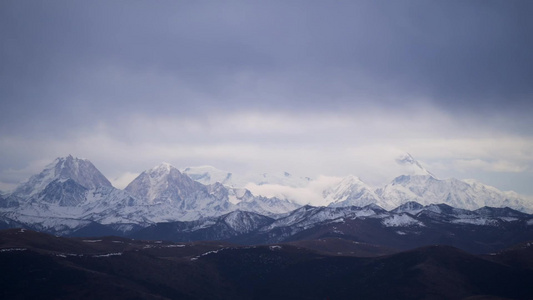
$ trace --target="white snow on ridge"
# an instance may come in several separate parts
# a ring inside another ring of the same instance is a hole
[[[493,219],[483,218],[458,218],[460,219],[453,220],[452,223],[459,224],[467,224],[483,226],[495,226],[499,225],[497,221]]]
[[[325,198],[325,202],[334,207],[355,206],[363,207],[367,205],[379,203],[379,197],[375,194],[374,189],[367,185],[357,177],[351,175],[342,179],[342,181],[337,185],[326,190],[322,193]]]
[[[0,252],[6,252],[21,251],[27,251],[27,249],[25,248],[0,248]]]
[[[396,214],[382,220],[382,224],[383,224],[388,227],[397,227],[418,226],[423,226],[425,225],[421,222],[416,220],[407,214],[402,213],[400,214]]]
[[[495,207],[508,207],[519,210],[533,212],[533,203],[530,202],[523,198],[509,198],[505,192],[502,192],[494,188],[485,186],[479,183],[470,183],[452,178],[441,180],[428,175],[421,176],[416,174],[415,176],[401,176],[397,178],[389,184],[377,190],[377,194],[383,199],[382,207],[389,210],[407,202],[414,201],[424,205],[436,204],[443,203],[458,208],[473,210],[486,206]]]
[[[414,159],[409,153],[406,153],[401,155],[396,159],[396,163],[401,166],[405,167],[404,174],[415,175],[424,175],[422,176],[428,175],[434,177],[436,177],[421,165],[421,163]]]
[[[28,180],[17,187],[13,194],[24,198],[33,197],[45,189],[49,184],[55,180],[62,182],[68,179],[72,179],[85,188],[90,189],[101,187],[111,187],[111,183],[107,179],[89,160],[85,159],[75,158],[70,155],[67,157],[56,158],[52,163],[46,166],[43,171],[38,174],[31,176]]]
[[[183,174],[166,162],[142,173],[124,190],[113,188],[103,176],[89,161],[70,157],[57,159],[19,188],[14,201],[19,201],[18,206],[10,206],[10,202],[0,208],[0,213],[7,218],[25,224],[34,224],[38,228],[66,234],[95,222],[102,224],[123,224],[123,230],[132,230],[134,225],[146,226],[154,222],[189,221],[220,216],[237,210],[254,212],[279,219],[270,226],[285,226],[289,224],[305,228],[320,221],[364,217],[378,217],[372,209],[338,210],[333,209],[354,206],[362,207],[374,204],[389,210],[407,202],[415,201],[425,206],[440,203],[471,210],[485,206],[502,207],[506,206],[528,212],[533,212],[533,202],[511,192],[504,192],[473,180],[437,179],[410,156],[406,155],[396,162],[403,167],[408,166],[410,175],[399,176],[390,183],[380,188],[371,187],[355,176],[337,177],[321,176],[313,180],[285,173],[275,174],[263,174],[247,177],[236,178],[233,174],[208,166],[185,169]],[[407,226],[416,225],[407,214],[383,220],[385,226]],[[291,216],[292,220],[279,216],[308,204],[315,206],[329,206],[328,209],[311,211],[304,209]],[[483,223],[466,213],[456,212],[458,218],[457,223]],[[514,222],[515,217],[500,217],[499,221]],[[442,213],[440,206],[431,206],[426,209]],[[415,214],[422,209],[418,208],[400,212]],[[202,183],[216,181],[223,181],[206,186]],[[245,187],[228,187],[239,183]],[[187,171],[190,176],[197,176],[195,181],[187,176]]]
[[[261,231],[268,231],[276,228],[292,226],[294,228],[306,229],[326,221],[330,223],[336,223],[334,222],[342,223],[347,219],[368,218],[370,217],[379,218],[383,217],[377,214],[373,209],[367,208],[349,207],[343,208],[321,207],[303,207],[286,216],[278,219],[271,224],[261,229]]]
[[[426,169],[409,154],[405,153],[396,159],[396,169],[403,171],[405,175],[397,177],[390,183],[378,188],[369,186],[355,176],[350,175],[343,178],[323,176],[313,179],[300,180],[303,177],[295,177],[287,173],[275,176],[265,174],[241,180],[232,175],[231,186],[236,187],[242,185],[254,195],[284,199],[299,205],[328,206],[340,207],[353,205],[362,207],[371,204],[376,204],[388,210],[394,209],[400,205],[411,201],[415,201],[423,205],[444,203],[454,207],[474,210],[484,206],[499,207],[507,206],[525,212],[533,212],[533,203],[513,192],[503,192],[493,187],[487,186],[473,180],[439,179]],[[215,178],[215,173],[220,178],[232,173],[224,172],[211,167],[197,168],[205,173],[210,178]]]
[[[99,258],[115,256],[120,256],[124,253],[118,252],[114,253],[103,254],[95,255],[90,256],[94,258]]]

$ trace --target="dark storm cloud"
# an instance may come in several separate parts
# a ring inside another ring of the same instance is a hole
[[[245,110],[318,111],[347,111],[370,107],[392,107],[400,113],[415,104],[412,99],[429,99],[433,105],[446,111],[468,115],[503,114],[512,125],[523,131],[531,125],[530,121],[517,122],[515,116],[527,116],[531,111],[533,91],[533,2],[527,1],[288,1],[241,2],[109,1],[3,1],[0,5],[1,67],[0,72],[1,132],[56,130],[56,134],[63,127],[80,127],[100,121],[113,122],[127,114],[182,115],[201,114],[206,111]]]

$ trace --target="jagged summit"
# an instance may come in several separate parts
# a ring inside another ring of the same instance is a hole
[[[152,168],[150,171],[169,171],[173,168],[174,168],[171,164],[166,162],[162,162],[162,163]]]
[[[145,199],[149,204],[180,201],[190,196],[199,190],[206,190],[205,186],[193,180],[185,174],[182,173],[176,168],[167,163],[163,163],[143,172],[124,189],[139,199]]]
[[[411,183],[415,182],[419,184],[423,184],[429,182],[438,180],[436,178],[430,175],[400,175],[392,180],[391,184],[394,185],[401,185],[407,183]]]
[[[255,180],[246,187],[231,187],[219,181],[206,185],[196,181],[168,163],[162,163],[143,172],[123,190],[115,189],[90,161],[69,155],[55,160],[42,171],[17,188],[16,193],[1,195],[0,200],[0,212],[9,214],[10,222],[29,223],[64,232],[95,222],[102,224],[130,223],[144,226],[153,222],[190,221],[208,217],[216,217],[237,210],[257,213],[271,217],[288,213],[306,204],[312,203],[321,206],[330,206],[327,211],[352,207],[366,207],[376,205],[391,210],[411,201],[418,202],[402,206],[399,210],[412,215],[423,205],[442,203],[458,208],[474,210],[485,206],[514,208],[524,212],[532,211],[532,203],[526,199],[477,182],[452,179],[439,180],[426,171],[419,174],[408,173],[398,177],[385,186],[373,187],[367,185],[357,176],[321,178],[313,181],[283,172],[256,175],[248,178]],[[409,155],[405,155],[400,161],[408,166],[414,166],[419,171],[424,169]],[[203,172],[193,172],[190,174],[207,175],[212,181],[215,176],[213,167],[203,167]],[[386,222],[393,224],[414,222],[406,214]],[[306,197],[316,202],[294,202],[295,195]],[[266,195],[255,192],[252,188],[271,193]],[[440,210],[445,208],[432,206],[427,209]],[[504,216],[510,220],[515,216]],[[221,172],[227,176],[231,173]]]
[[[347,176],[343,178],[342,183],[350,184],[357,183],[363,183],[363,182],[358,176],[352,175],[347,175]]]
[[[28,181],[17,188],[14,192],[15,195],[20,196],[32,196],[44,190],[48,184],[55,180],[65,180],[70,179],[87,189],[91,189],[103,186],[110,187],[112,186],[108,179],[88,160],[74,157],[70,155],[66,157],[58,157],[50,164],[46,166],[42,172],[31,177]]]
[[[340,183],[334,187],[326,190],[323,193],[327,203],[330,203],[330,206],[358,206],[362,207],[371,204],[379,203],[379,198],[374,192],[372,188],[367,185],[358,177],[350,175],[342,179]]]
[[[414,159],[412,155],[406,152],[395,159],[396,163],[406,168],[406,175],[428,175],[432,177],[436,176],[430,172],[421,165],[418,161]]]
[[[187,167],[181,171],[186,174],[194,180],[206,185],[211,184],[218,182],[224,185],[230,186],[234,187],[236,185],[234,181],[233,174],[229,172],[224,171],[208,165],[203,165],[205,166]]]
[[[151,178],[161,178],[169,175],[172,173],[176,173],[176,172],[181,174],[178,169],[174,167],[171,164],[164,162],[160,164],[155,166],[150,169],[145,171],[144,173],[148,173]]]

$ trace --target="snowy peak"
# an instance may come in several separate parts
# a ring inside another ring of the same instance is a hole
[[[174,202],[183,200],[193,194],[198,190],[206,190],[205,186],[199,183],[194,181],[186,175],[181,173],[179,170],[167,163],[163,163],[149,170],[143,172],[128,185],[125,190],[140,199],[145,199],[150,204]]]
[[[403,175],[396,178],[389,184],[375,191],[387,205],[383,206],[388,209],[391,209],[407,202],[414,201],[424,205],[443,203],[458,208],[473,210],[486,206],[499,207],[504,207],[506,206],[524,211],[532,211],[532,204],[521,198],[515,196],[511,193],[499,191],[495,188],[475,182],[467,182],[452,178],[441,180],[429,175]]]
[[[87,189],[92,189],[100,187],[111,187],[112,185],[102,173],[87,159],[79,159],[70,155],[66,157],[57,158],[40,173],[31,177],[28,181],[17,188],[14,193],[19,196],[32,196],[44,190],[48,184],[56,180],[65,180],[70,179]]]
[[[408,153],[405,153],[396,158],[396,163],[404,168],[405,168],[405,173],[409,175],[428,175],[432,177],[435,177],[432,173],[427,170],[416,160]]]
[[[330,203],[331,206],[357,206],[362,207],[371,204],[379,203],[379,198],[372,189],[357,177],[352,175],[349,175],[342,180],[339,184],[332,188],[325,190],[323,194],[326,200],[326,203]]]
[[[164,178],[170,176],[184,176],[179,170],[168,163],[164,162],[148,170],[143,172],[144,173],[155,179],[160,178]]]
[[[391,184],[394,185],[403,185],[403,186],[411,184],[421,184],[419,185],[427,184],[432,181],[439,181],[430,175],[400,175],[393,180]]]
[[[161,163],[161,164],[154,167],[147,171],[145,171],[146,174],[155,181],[165,180],[169,178],[169,177],[174,178],[180,178],[183,176],[179,170],[175,168],[171,165],[168,163]]]
[[[172,168],[175,168],[168,163],[164,162],[159,165],[154,167],[149,171],[152,173],[157,173],[155,172],[164,173],[169,173]]]
[[[340,185],[348,186],[351,185],[365,185],[361,179],[359,177],[351,175],[347,175],[341,182]]]
[[[103,186],[111,187],[112,185],[102,173],[87,159],[83,159],[75,158],[70,155],[65,158],[58,158],[54,170],[57,178],[66,179],[71,179],[86,188],[91,189]]]
[[[218,182],[224,185],[230,186],[234,186],[233,177],[232,173],[227,172],[223,171],[211,166],[201,166],[197,167],[188,167],[181,171],[192,179],[201,183],[205,185],[213,184]]]

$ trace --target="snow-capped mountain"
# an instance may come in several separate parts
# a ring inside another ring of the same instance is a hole
[[[71,207],[87,205],[92,203],[87,203],[90,194],[95,194],[96,190],[100,194],[108,194],[112,193],[116,190],[107,179],[89,160],[76,158],[70,155],[67,157],[57,158],[40,173],[31,177],[28,181],[20,185],[7,199],[12,202],[17,202],[16,206],[20,206],[20,210],[31,211],[31,207],[41,206],[35,211],[42,213],[53,211],[56,207],[60,210],[66,210],[60,207]]]
[[[474,210],[485,206],[496,207],[509,207],[526,212],[533,212],[533,202],[513,192],[503,192],[493,187],[485,185],[474,180],[460,180],[452,178],[446,179],[439,179],[425,168],[408,153],[396,159],[396,163],[403,167],[407,174],[396,177],[387,185],[375,188],[368,185],[357,177],[350,175],[331,185],[324,188],[322,192],[323,200],[322,205],[328,205],[333,207],[354,206],[363,207],[370,204],[375,204],[388,210],[393,209],[405,203],[414,201],[424,205],[444,203],[457,208]]]
[[[217,216],[239,209],[240,210],[256,212],[265,215],[269,215],[288,212],[298,207],[297,205],[284,199],[270,198],[255,196],[249,191],[245,189],[228,187],[218,182],[209,185],[205,185],[193,180],[169,164],[163,164],[144,172],[124,189],[137,198],[147,200],[149,204],[167,203],[171,204],[173,210],[183,212],[190,212],[189,216],[183,215],[176,215],[174,220],[193,220],[200,217]]]
[[[525,211],[533,211],[533,204],[524,199],[522,199],[511,193],[502,192],[492,187],[484,185],[478,182],[470,181],[463,181],[453,178],[441,180],[431,175],[404,175],[396,178],[389,184],[376,190],[376,194],[382,199],[381,203],[385,209],[391,209],[407,202],[414,201],[424,205],[444,203],[454,207],[473,210],[486,206],[503,207],[509,207]]]
[[[375,204],[380,202],[379,196],[375,194],[374,189],[367,185],[357,177],[353,176],[347,176],[337,185],[324,191],[323,194],[326,201],[331,206],[337,207],[346,206],[354,206],[363,207],[370,204]]]
[[[360,179],[354,176],[347,176],[337,184],[324,190],[325,205],[336,207],[348,206],[353,205],[362,207],[372,203],[389,210],[393,209],[405,203],[414,201],[423,205],[444,203],[454,207],[473,210],[484,206],[499,207],[510,207],[522,211],[533,212],[533,204],[517,194],[512,192],[503,192],[493,187],[488,186],[473,180],[460,180],[452,178],[442,180],[437,178],[410,155],[405,153],[395,161],[405,167],[409,174],[398,176],[387,185],[375,188],[369,186]]]
[[[209,194],[205,185],[195,181],[186,175],[182,174],[179,170],[167,163],[164,163],[151,169],[143,172],[128,185],[125,190],[138,199],[143,199],[147,204],[172,203],[177,203],[187,209],[192,209],[197,203],[187,202],[191,199],[200,197],[209,198]]]
[[[404,153],[395,160],[394,170],[400,170],[403,174],[395,178],[389,183],[383,186],[372,187],[367,184],[357,177],[352,175],[336,179],[332,177],[326,181],[324,177],[313,179],[293,176],[286,172],[278,174],[264,174],[253,176],[242,177],[210,167],[189,168],[185,169],[192,178],[204,183],[218,182],[227,187],[248,189],[252,194],[270,198],[282,199],[286,203],[291,203],[295,206],[309,204],[323,206],[329,205],[334,207],[353,206],[361,207],[371,204],[376,204],[386,209],[392,209],[406,202],[415,201],[425,205],[443,203],[459,208],[468,209],[476,209],[484,206],[503,207],[511,207],[522,211],[533,212],[533,203],[513,192],[502,192],[497,189],[472,180],[444,179],[439,179],[424,167],[408,153]]]
[[[299,206],[284,200],[254,196],[246,189],[228,188],[219,183],[207,186],[195,181],[172,166],[164,163],[142,173],[127,186],[125,190],[120,190],[113,187],[89,160],[70,157],[56,159],[39,174],[31,177],[29,181],[23,184],[11,195],[0,197],[0,215],[11,221],[30,225],[32,229],[47,231],[56,234],[70,234],[94,223],[111,225],[115,228],[134,228],[159,222],[190,221],[208,217],[215,217],[237,210],[250,211],[266,215],[270,215],[289,212]]]
[[[474,191],[476,195],[483,197],[485,200],[484,206],[495,207],[510,207],[522,211],[533,212],[533,203],[522,197],[518,194],[512,191],[501,191],[494,187],[487,185],[481,183],[472,179],[468,179],[463,181],[468,184]]]
[[[404,153],[396,158],[396,163],[400,166],[402,166],[402,171],[403,175],[425,175],[434,176],[433,174],[423,167],[421,163],[416,160],[408,153]]]
[[[58,158],[50,164],[40,173],[31,177],[28,181],[16,188],[13,194],[22,197],[33,196],[42,191],[53,181],[64,181],[70,179],[72,180],[82,187],[87,189],[91,189],[103,186],[110,187],[112,186],[105,176],[87,159],[83,159],[75,158],[70,155],[68,157],[62,158]]]
[[[41,172],[33,176],[26,182],[21,185],[10,195],[5,199],[0,207],[0,212],[3,216],[22,224],[27,224],[31,228],[61,234],[67,234],[95,222],[102,224],[109,222],[143,222],[138,219],[130,219],[123,214],[118,213],[123,207],[135,205],[139,203],[126,192],[114,188],[101,172],[88,160],[69,156],[64,158],[58,158]]]
[[[382,224],[424,224],[423,220],[411,218],[419,213],[428,216],[440,213],[437,204],[447,204],[454,207],[456,213],[466,216],[473,215],[464,210],[476,210],[485,206],[514,208],[526,212],[533,212],[533,204],[513,192],[504,192],[472,180],[438,179],[408,154],[396,162],[411,167],[411,174],[399,176],[383,187],[373,188],[354,175],[343,178],[325,177],[310,181],[285,173],[280,176],[263,176],[264,182],[256,181],[255,185],[271,192],[282,186],[281,197],[254,195],[253,191],[240,187],[233,187],[217,182],[207,185],[193,179],[173,166],[165,163],[143,172],[123,190],[115,189],[90,161],[69,156],[57,159],[40,173],[31,177],[11,194],[0,195],[0,216],[4,224],[27,224],[29,228],[60,234],[72,234],[88,227],[97,228],[104,225],[123,234],[156,223],[193,221],[219,217],[237,211],[255,213],[275,220],[269,230],[280,230],[288,226],[276,226],[288,222],[287,216],[297,221],[299,230],[307,228],[319,220],[336,220],[340,218],[383,216],[392,213]],[[217,176],[211,167],[203,167],[203,171],[210,171],[195,179],[209,182],[217,178],[230,179],[234,178],[230,173],[219,171]],[[293,196],[298,193],[309,199],[319,197],[314,203],[324,207],[318,211],[313,208],[294,201]],[[191,176],[198,175],[198,169],[187,169]],[[475,218],[463,222],[473,223],[480,216],[474,214]]]
[[[218,182],[207,186],[209,193],[217,198],[230,202],[233,206],[233,210],[235,209],[259,213],[263,215],[274,215],[289,212],[301,206],[286,199],[273,197],[270,198],[261,196],[254,196],[249,190],[242,188],[234,188],[225,186]]]

